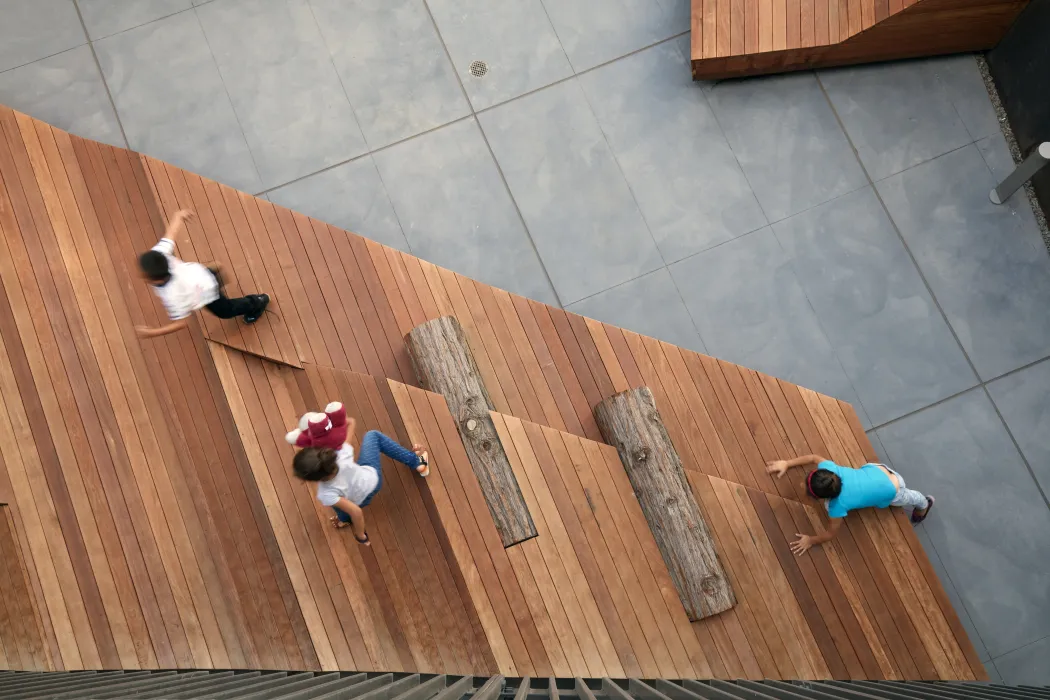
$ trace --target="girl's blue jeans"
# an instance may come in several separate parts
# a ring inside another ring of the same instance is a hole
[[[358,464],[373,467],[378,475],[378,482],[375,488],[359,505],[363,507],[368,505],[381,488],[383,483],[383,477],[381,463],[381,454],[385,454],[392,459],[405,465],[414,471],[420,464],[419,457],[413,452],[379,431],[371,430],[364,434],[356,460]],[[349,514],[339,508],[333,507],[340,521],[349,523],[351,520]]]

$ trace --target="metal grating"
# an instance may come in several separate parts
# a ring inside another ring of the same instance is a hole
[[[936,700],[1050,700],[1050,688],[997,686],[988,683],[873,681],[700,681],[522,678],[454,676],[423,674],[389,673],[217,671],[166,671],[0,672],[0,700],[102,700],[159,699],[264,700],[749,700],[920,700],[928,698]]]

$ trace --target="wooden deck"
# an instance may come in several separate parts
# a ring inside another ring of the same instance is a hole
[[[692,0],[691,60],[694,79],[717,79],[953,53],[987,50],[997,44],[1028,0]]]
[[[230,668],[340,669],[519,675],[761,678],[984,679],[986,674],[904,514],[885,510],[852,516],[836,543],[795,559],[787,548],[794,531],[823,527],[824,516],[804,494],[801,472],[777,482],[764,473],[765,460],[815,451],[856,466],[876,457],[850,406],[766,375],[509,294],[150,158],[72,136],[0,107],[0,501],[11,505],[0,511],[0,582],[24,580],[26,595],[0,608],[1,662],[12,668]],[[739,598],[733,611],[690,624],[614,449],[602,444],[590,408],[617,391],[644,384],[652,389]],[[443,398],[417,388],[402,338],[415,325],[448,313],[460,319],[495,405],[494,418],[540,536],[504,550]],[[383,491],[366,512],[373,548],[327,526],[328,513],[289,472],[292,449],[282,438],[301,413],[338,398],[346,403],[360,426],[429,444],[433,467],[428,480],[385,462]],[[236,274],[229,292],[269,291],[273,310],[252,328],[198,314],[188,332],[146,342],[135,338],[134,324],[158,324],[164,311],[135,274],[136,254],[150,246],[179,207],[198,212],[180,256],[223,263]],[[36,643],[24,609],[38,618]]]

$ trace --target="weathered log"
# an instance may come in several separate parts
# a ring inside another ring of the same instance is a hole
[[[616,447],[654,537],[690,620],[695,621],[727,610],[735,605],[736,599],[716,552],[712,536],[687,482],[681,460],[670,439],[649,388],[641,387],[619,393],[602,401],[593,409],[597,424],[606,442]]]
[[[459,322],[454,317],[446,316],[421,324],[406,335],[405,340],[417,378],[423,388],[443,395],[457,424],[462,441],[474,472],[477,477],[503,544],[507,547],[536,536],[537,531],[519,487],[510,462],[489,414],[489,410],[495,410]]]

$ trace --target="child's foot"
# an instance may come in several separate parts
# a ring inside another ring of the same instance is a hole
[[[928,504],[926,508],[922,510],[917,509],[912,512],[911,519],[911,523],[918,524],[925,520],[933,506],[935,502],[934,497],[927,495]]]
[[[340,529],[348,526],[352,523],[340,520],[338,516],[331,516],[330,521],[335,529]]]
[[[267,294],[258,294],[250,296],[257,303],[257,308],[250,313],[244,316],[244,322],[247,324],[252,324],[260,318],[267,306],[270,300]]]
[[[414,444],[412,449],[419,459],[420,463],[416,468],[418,474],[423,477],[427,477],[429,473],[428,454],[423,445],[418,444]]]

